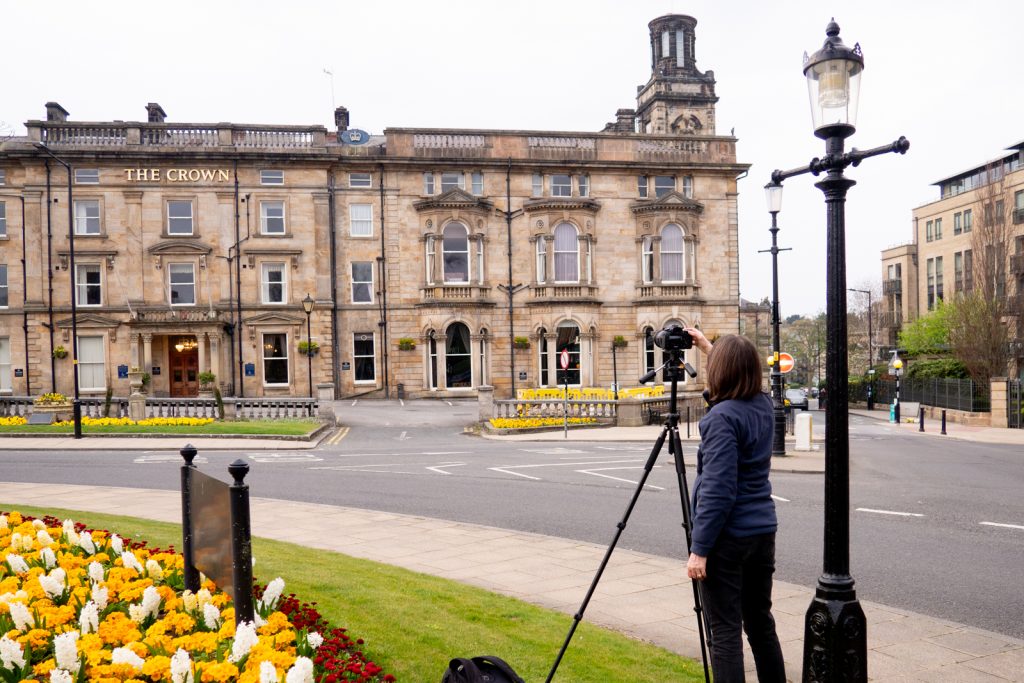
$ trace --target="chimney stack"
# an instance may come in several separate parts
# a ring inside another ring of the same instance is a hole
[[[336,127],[339,133],[340,133],[348,129],[349,123],[349,111],[343,106],[336,108],[334,114]]]
[[[67,122],[70,113],[59,104],[59,103],[51,101],[46,103],[46,121],[51,122]]]
[[[166,113],[158,103],[151,103],[146,104],[146,108],[148,117],[148,122],[153,123],[164,123],[166,119]]]

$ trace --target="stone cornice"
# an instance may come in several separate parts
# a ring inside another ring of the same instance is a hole
[[[442,209],[461,209],[480,212],[490,213],[494,208],[492,203],[488,201],[470,194],[460,189],[456,188],[434,197],[413,202],[414,209],[419,212]]]
[[[601,209],[600,203],[588,198],[539,198],[527,200],[523,205],[523,210],[527,212],[572,210],[580,210],[595,213]]]
[[[146,250],[152,255],[173,254],[207,255],[212,251],[211,247],[201,242],[193,240],[163,240],[152,246]]]
[[[677,192],[669,192],[662,197],[634,202],[630,207],[634,214],[655,213],[669,211],[686,211],[701,214],[704,208],[702,204]]]

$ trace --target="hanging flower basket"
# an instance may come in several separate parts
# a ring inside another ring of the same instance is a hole
[[[414,350],[416,347],[416,343],[414,339],[407,337],[403,337],[398,340],[398,348],[401,350]]]
[[[620,335],[616,335],[613,339],[612,344],[615,348],[623,348],[628,345],[628,341],[624,336]]]
[[[307,355],[316,355],[319,350],[319,344],[314,341],[300,341],[298,344],[298,350],[300,354]]]
[[[514,337],[513,346],[517,349],[529,349],[531,345],[529,339],[523,336]]]
[[[54,358],[58,359],[62,359],[67,357],[68,353],[67,349],[62,346],[58,346],[53,349],[52,354]]]

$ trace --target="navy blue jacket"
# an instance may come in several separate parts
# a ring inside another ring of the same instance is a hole
[[[700,556],[707,556],[723,531],[737,538],[775,532],[777,528],[777,518],[769,478],[773,432],[773,405],[768,395],[760,393],[750,400],[728,400],[714,405],[700,422],[701,445],[698,450],[697,473],[693,495],[693,525],[691,551]]]

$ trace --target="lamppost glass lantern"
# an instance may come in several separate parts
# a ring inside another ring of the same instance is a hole
[[[306,314],[311,314],[314,306],[314,301],[308,293],[302,301],[303,310],[304,310]]]
[[[775,214],[781,211],[782,195],[782,185],[775,183],[768,183],[764,188],[769,213]]]
[[[864,65],[863,55],[858,42],[852,49],[844,45],[839,35],[839,27],[833,19],[826,28],[827,38],[822,48],[810,56],[804,55],[804,74],[807,80],[809,98],[815,134],[825,139],[836,132],[822,133],[836,126],[850,129],[842,137],[850,135],[855,130],[859,99],[860,80]]]

